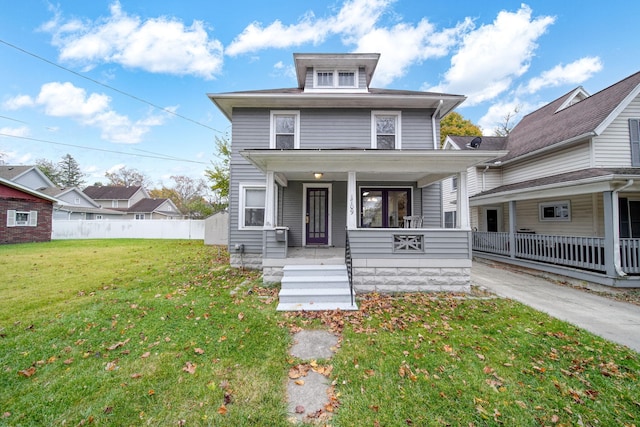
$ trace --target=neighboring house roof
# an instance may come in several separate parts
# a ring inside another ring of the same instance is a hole
[[[21,165],[0,165],[0,177],[10,181],[17,181],[22,177],[30,173],[34,173],[38,175],[46,184],[43,188],[56,186],[37,166]]]
[[[577,189],[577,185],[582,184],[587,185],[591,185],[599,183],[605,183],[612,191],[616,185],[620,185],[629,180],[640,180],[640,169],[634,168],[589,168],[587,169],[579,170],[525,181],[501,186],[476,194],[470,198],[470,202],[490,197],[495,195],[518,194],[525,198],[522,192],[525,190],[535,192],[542,189],[561,188],[565,191],[575,195],[580,193]],[[589,187],[586,192],[592,192],[593,188]]]
[[[81,197],[90,204],[98,209],[101,206],[97,203],[86,194],[82,191],[76,187],[64,188],[53,187],[49,187],[42,190],[41,191],[46,194],[53,196],[59,199],[62,204],[67,205],[71,204],[63,199],[67,194],[74,193]]]
[[[471,146],[471,142],[478,137],[474,136],[462,136],[448,135],[444,146],[451,145],[454,149],[467,150],[473,150],[478,149],[490,151],[499,151],[506,150],[507,144],[507,137],[487,136],[481,136],[481,141],[478,147],[474,148]]]
[[[501,161],[505,162],[548,149],[552,147],[601,134],[613,120],[640,92],[640,71],[584,99],[585,92],[580,88],[575,89],[541,108],[525,116],[513,129],[509,134],[507,148],[509,152]],[[579,102],[572,103],[574,99]]]
[[[140,190],[145,191],[141,186],[132,186],[128,187],[122,186],[88,186],[83,191],[86,195],[95,200],[127,200],[134,196]]]
[[[36,190],[26,187],[22,185],[0,177],[0,184],[5,186],[33,196],[54,203],[59,203],[59,201],[55,198]]]
[[[119,215],[121,216],[126,214],[126,212],[120,211],[113,209],[108,209],[97,207],[96,208],[83,206],[60,205],[55,208],[56,210],[68,212],[83,213],[88,213],[108,215]]]
[[[157,212],[162,214],[175,216],[181,214],[175,205],[170,199],[166,198],[146,198],[140,200],[131,207],[127,209],[127,212],[132,213],[146,213]],[[169,205],[171,210],[160,210],[164,205]]]

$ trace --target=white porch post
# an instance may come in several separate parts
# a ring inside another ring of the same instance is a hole
[[[456,213],[457,221],[457,228],[466,229],[470,229],[470,218],[468,194],[467,183],[467,172],[466,171],[458,173],[457,209],[457,215]]]
[[[347,200],[347,230],[357,229],[358,219],[358,210],[356,180],[356,172],[348,172]]]
[[[264,229],[270,229],[275,227],[275,175],[273,171],[267,171],[266,174],[265,204]]]

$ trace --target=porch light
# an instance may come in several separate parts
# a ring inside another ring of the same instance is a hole
[[[321,179],[323,177],[323,173],[319,172],[316,172],[312,175],[314,175],[315,179]]]

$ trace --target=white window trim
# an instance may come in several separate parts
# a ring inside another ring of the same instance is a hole
[[[371,112],[371,148],[377,149],[377,136],[376,121],[376,117],[386,115],[396,116],[396,134],[395,149],[398,150],[402,148],[401,139],[401,111],[393,111],[375,110]]]
[[[245,226],[245,191],[248,189],[260,189],[265,190],[265,203],[266,201],[266,185],[263,183],[239,183],[239,200],[238,223],[238,230],[263,230],[265,225],[255,226]],[[266,214],[266,205],[264,208]]]
[[[137,220],[145,220],[145,214],[143,213],[141,214],[137,213],[139,214],[134,214],[134,219]]]
[[[300,148],[300,110],[272,110],[270,113],[270,147],[268,148],[275,149],[276,147],[276,129],[275,122],[276,116],[285,115],[293,115],[295,118],[294,148],[295,150]]]
[[[322,68],[314,68],[313,73],[313,88],[318,89],[354,89],[358,88],[359,80],[359,68],[328,68],[324,67]],[[350,86],[339,85],[339,72],[345,72],[354,73],[354,84]],[[318,81],[317,74],[322,72],[332,73],[333,85],[319,86]]]
[[[38,217],[38,211],[29,211],[7,210],[7,227],[37,227]],[[27,221],[23,222],[18,222],[16,219],[17,214],[27,214],[28,216]]]
[[[561,201],[557,201],[540,203],[538,204],[539,214],[539,221],[543,222],[556,221],[568,222],[571,221],[571,205],[569,200],[565,200]],[[568,212],[568,216],[565,218],[560,217],[548,218],[544,218],[543,214],[544,208],[552,207],[556,208],[565,205],[566,205]]]

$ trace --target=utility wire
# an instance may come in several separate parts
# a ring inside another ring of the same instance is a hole
[[[172,161],[176,161],[200,164],[207,165],[208,163],[204,162],[161,155],[149,155],[129,153],[119,151],[103,149],[72,144],[52,141],[34,138],[1,133],[0,136],[38,142],[71,147],[116,154],[140,157]]]
[[[87,80],[121,94],[165,112],[216,132],[223,134],[223,132],[219,130],[173,111],[155,104],[139,97],[123,91],[94,79],[62,66],[52,61],[17,46],[4,40],[0,39],[0,43],[10,47],[35,58],[42,61]]]

